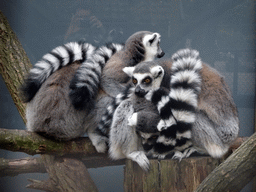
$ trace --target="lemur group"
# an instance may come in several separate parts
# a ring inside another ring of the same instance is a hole
[[[197,50],[187,49],[182,49],[173,54],[171,58],[164,58],[164,53],[160,46],[160,34],[147,31],[139,31],[130,36],[124,44],[110,43],[97,48],[85,42],[73,42],[57,47],[43,56],[41,60],[36,63],[27,76],[21,88],[22,97],[26,105],[27,130],[51,138],[64,141],[81,137],[86,133],[99,153],[108,153],[110,158],[115,159],[127,158],[136,162],[145,170],[150,169],[149,157],[163,159],[168,155],[174,159],[180,159],[188,157],[193,153],[210,155],[214,158],[220,158],[227,153],[230,146],[238,135],[239,127],[238,112],[230,91],[222,76],[214,69],[202,61]]]

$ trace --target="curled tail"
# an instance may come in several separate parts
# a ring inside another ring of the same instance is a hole
[[[35,95],[42,85],[50,75],[59,69],[74,62],[74,61],[78,61],[83,62],[91,56],[95,50],[95,48],[91,44],[85,43],[70,42],[62,46],[60,46],[54,49],[50,52],[46,54],[42,57],[42,60],[38,61],[30,71],[22,86],[21,87],[22,97],[24,102],[29,102],[33,99]]]
[[[183,49],[175,53],[172,57],[173,63],[171,68],[172,72],[171,77],[171,89],[169,93],[167,93],[160,89],[146,96],[147,99],[152,101],[157,106],[161,119],[157,127],[160,132],[160,135],[158,139],[159,150],[166,148],[167,150],[172,149],[178,151],[183,151],[188,148],[192,146],[191,137],[191,129],[196,117],[196,112],[198,101],[198,95],[201,89],[201,76],[200,72],[202,68],[202,63],[199,57],[199,53],[195,50]]]
[[[117,52],[123,49],[124,46],[120,44],[115,44],[111,43],[101,47],[96,50],[92,57],[85,61],[79,68],[71,81],[70,86],[71,91],[69,95],[71,100],[74,107],[79,110],[84,109],[94,100],[98,92],[102,70],[105,65],[112,55],[113,55]]]
[[[97,127],[96,130],[99,134],[103,136],[108,137],[108,132],[109,134],[110,127],[112,123],[114,113],[116,109],[120,104],[123,101],[130,97],[133,92],[133,86],[129,84],[126,88],[124,92],[117,95],[115,99],[114,97],[111,105],[108,106]]]

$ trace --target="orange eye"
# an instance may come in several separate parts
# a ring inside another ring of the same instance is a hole
[[[145,83],[147,84],[151,82],[151,79],[147,78],[144,80],[144,84]]]
[[[132,80],[133,84],[137,84],[137,80],[135,79]]]
[[[153,139],[157,139],[159,137],[156,135],[151,137]]]

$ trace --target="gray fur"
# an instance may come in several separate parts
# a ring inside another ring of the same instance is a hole
[[[39,90],[33,99],[27,104],[26,113],[27,123],[27,127],[28,131],[31,131],[43,134],[43,135],[53,137],[57,139],[66,140],[72,139],[81,136],[85,133],[85,117],[89,114],[85,111],[79,111],[75,110],[70,100],[68,95],[69,91],[69,83],[75,71],[79,66],[79,64],[72,64],[61,69],[54,73],[44,82]]]
[[[111,158],[114,159],[128,158],[138,163],[143,169],[147,170],[149,167],[149,162],[143,150],[141,143],[141,138],[136,134],[136,130],[135,127],[132,127],[128,125],[128,119],[134,112],[132,102],[129,98],[120,104],[116,110],[114,116],[112,127],[110,130],[110,137],[109,141],[110,141],[109,153]]]
[[[208,154],[215,158],[220,158],[227,152],[229,147],[238,135],[239,129],[239,123],[237,109],[232,97],[232,95],[222,76],[217,71],[206,64],[203,64],[200,72],[202,80],[202,85],[199,87],[197,107],[195,114],[195,121],[193,124],[191,132],[191,139],[188,144],[187,148],[177,149],[176,150],[174,157],[180,159],[187,157],[195,151],[206,154]],[[115,159],[123,158],[125,157],[130,158],[130,153],[136,151],[140,151],[143,143],[134,130],[136,125],[138,124],[138,117],[134,122],[134,116],[126,117],[133,113],[130,105],[129,114],[125,112],[126,108],[121,107],[127,103],[134,103],[131,97],[121,103],[114,114],[113,121],[110,132],[110,156]],[[135,161],[139,163],[142,168],[147,170],[148,165],[145,160],[138,162],[140,158],[137,157]],[[157,157],[162,158],[162,155],[151,150],[147,153]],[[171,68],[173,62],[170,60],[165,62],[169,63]],[[133,141],[134,143],[133,144],[124,142],[122,141]],[[136,153],[145,156],[145,150],[144,153]],[[122,140],[119,139],[122,134]],[[132,150],[130,151],[130,146],[132,146]],[[132,119],[132,123],[128,122]],[[163,62],[160,60],[159,64]]]
[[[103,70],[103,73],[101,79],[101,87],[109,96],[116,97],[120,93],[124,91],[126,84],[130,78],[121,70],[125,67],[134,66],[140,62],[145,61],[151,61],[158,57],[163,57],[164,53],[158,44],[160,40],[160,36],[158,33],[154,33],[147,31],[141,31],[134,34],[127,39],[124,49],[120,51],[110,58]],[[157,37],[151,47],[148,43],[148,41],[142,41],[147,37],[152,38],[155,34]],[[149,49],[154,49],[152,51]]]
[[[145,170],[149,170],[149,161],[144,150],[142,144],[150,143],[145,137],[141,137],[140,132],[141,134],[148,133],[150,136],[154,133],[158,133],[157,125],[161,119],[158,112],[157,107],[151,102],[146,100],[143,95],[139,94],[141,93],[135,90],[139,87],[141,91],[148,91],[153,89],[157,89],[161,86],[162,80],[165,74],[163,68],[153,62],[143,62],[134,67],[127,67],[123,70],[130,76],[137,81],[131,89],[132,93],[127,99],[121,102],[114,113],[111,127],[110,131],[109,146],[109,154],[112,159],[128,158],[136,162]],[[147,84],[144,82],[145,78],[152,79],[151,83]],[[169,79],[170,74],[166,76]]]
[[[96,102],[98,107],[101,108],[111,106],[114,101],[114,99],[118,94],[123,92],[130,81],[130,77],[123,72],[123,68],[137,65],[139,62],[147,60],[151,61],[157,57],[162,57],[164,54],[159,45],[160,40],[160,36],[158,33],[154,33],[146,31],[141,31],[136,33],[129,37],[124,46],[124,49],[114,54],[108,61],[103,69],[100,86],[100,91]],[[101,120],[96,120],[99,125],[94,132],[98,133],[90,133],[93,135],[97,135],[97,137],[91,138],[92,142],[98,152],[105,152],[107,147],[108,134],[111,121],[108,117],[109,110],[105,109],[106,113],[102,116]],[[149,41],[154,38],[154,40],[150,45]],[[107,101],[109,103],[101,102],[102,99]],[[109,113],[111,114],[115,111],[113,110]],[[101,103],[105,103],[102,107]],[[101,137],[99,133],[103,135]]]

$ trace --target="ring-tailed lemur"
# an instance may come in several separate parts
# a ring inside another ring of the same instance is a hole
[[[202,153],[208,154],[215,158],[220,158],[227,152],[230,146],[237,136],[239,131],[239,122],[237,109],[230,91],[222,76],[217,71],[206,64],[204,62],[201,70],[201,90],[196,100],[196,96],[188,101],[191,105],[195,107],[197,103],[197,108],[195,108],[195,116],[189,114],[191,119],[187,118],[188,123],[192,122],[191,126],[192,130],[191,133],[187,134],[192,140],[193,147],[186,151],[186,149],[183,153],[175,152],[175,157],[180,159],[189,155],[195,150]],[[180,60],[180,62],[186,61],[186,58],[190,57],[191,53],[186,48],[185,50],[181,50],[174,54],[172,58],[174,60],[173,64]],[[158,99],[161,95],[161,99],[153,101],[158,106],[162,106],[166,96],[157,90],[144,97],[152,101],[154,100],[154,94]],[[168,114],[167,112],[167,118],[163,118],[160,112],[160,117],[164,120],[159,124],[163,123],[170,127],[170,119],[168,116],[172,118],[173,115],[176,119],[179,115],[172,107],[172,114]],[[164,135],[169,135],[168,129],[162,129],[158,124],[158,128]],[[192,83],[190,87],[196,88],[194,93],[198,93],[200,89],[196,84]],[[172,90],[175,86],[176,90],[180,85],[180,83],[176,84],[174,80],[174,85],[170,85]],[[172,98],[170,101],[164,102],[164,108],[170,104],[172,106]],[[185,96],[186,92],[179,92]],[[168,97],[172,97],[171,92]],[[176,78],[179,79],[179,73]],[[176,69],[178,72],[179,68]]]
[[[105,138],[100,133],[99,137],[95,130],[99,121],[102,112],[105,107],[112,99],[101,89],[98,90],[102,68],[106,62],[114,64],[118,67],[120,65],[130,65],[137,64],[133,61],[139,61],[142,59],[148,59],[159,56],[164,54],[159,46],[160,37],[159,33],[143,32],[134,33],[126,42],[124,50],[122,45],[110,44],[95,51],[94,47],[88,44],[78,43],[70,43],[56,48],[50,53],[45,55],[42,61],[38,62],[31,71],[22,87],[25,102],[28,102],[26,113],[27,119],[27,127],[29,131],[42,132],[49,136],[52,136],[58,139],[71,139],[80,136],[87,130],[90,138],[98,151],[104,152],[106,148]],[[111,67],[115,74],[121,76],[119,69]]]
[[[154,60],[156,57],[161,58],[164,54],[159,45],[160,39],[160,34],[146,31],[142,31],[135,33],[127,39],[126,43],[118,48],[112,49],[113,44],[107,44],[105,51],[109,55],[103,54],[104,60],[100,57],[97,61],[103,70],[104,71],[97,71],[97,77],[91,74],[91,71],[93,71],[87,63],[81,65],[80,69],[76,73],[70,84],[71,91],[70,96],[72,102],[77,109],[86,108],[85,104],[91,101],[98,92],[97,86],[95,86],[95,83],[99,84],[99,78],[98,76],[102,75],[100,81],[100,87],[110,96],[115,97],[119,93],[125,89],[125,84],[128,82],[129,78],[122,70],[125,67],[130,66],[134,66],[138,63],[142,61],[149,61]],[[111,52],[114,50],[120,50],[116,52]]]
[[[144,62],[139,64],[135,67],[127,67],[123,69],[128,75],[132,77],[132,81],[135,87],[133,88],[128,100],[121,103],[114,115],[110,133],[110,147],[109,151],[110,155],[113,159],[119,159],[125,157],[129,158],[135,161],[144,169],[148,169],[148,160],[144,153],[163,157],[167,154],[173,152],[184,152],[188,156],[189,147],[192,147],[191,136],[191,126],[195,119],[195,109],[197,106],[197,96],[200,91],[201,79],[199,73],[202,67],[200,59],[198,57],[198,52],[190,49],[187,57],[183,57],[179,59],[173,57],[174,61],[171,67],[168,62]],[[152,92],[157,90],[153,96],[152,102],[147,101],[145,98],[150,96]],[[128,109],[129,117],[125,118],[123,110],[127,110],[127,105],[133,109]],[[166,97],[157,97],[156,93],[164,93]],[[170,135],[166,134],[166,130],[173,133]],[[161,118],[167,121],[169,125],[163,122]],[[161,67],[172,69],[166,71]],[[169,84],[163,84],[166,80],[170,82]],[[138,143],[140,137],[142,140],[142,144]],[[135,131],[141,137],[134,135]]]
[[[107,148],[109,127],[107,128],[101,129],[101,127],[95,128],[97,127],[106,108],[108,106],[114,101],[114,97],[119,93],[124,91],[127,84],[130,80],[130,77],[121,70],[125,67],[134,66],[143,61],[150,61],[156,58],[161,58],[164,54],[159,45],[160,41],[160,34],[146,31],[141,31],[136,33],[129,37],[125,43],[124,48],[120,51],[114,54],[107,62],[104,68],[103,68],[100,85],[100,89],[96,101],[96,105],[94,113],[94,117],[96,124],[90,126],[93,128],[89,130],[88,134],[91,139],[93,144],[98,152],[105,152]]]
[[[92,102],[86,104],[88,109],[86,110],[79,110],[75,109],[70,100],[69,96],[70,88],[69,89],[70,82],[76,71],[80,66],[81,64],[88,66],[90,75],[96,77],[89,82],[91,87],[95,86],[96,88],[100,77],[97,77],[98,73],[101,69],[100,64],[104,64],[105,57],[112,57],[109,53],[112,46],[112,52],[119,51],[119,45],[112,44],[114,45],[107,47],[103,46],[96,50],[93,46],[87,43],[81,43],[73,42],[60,46],[54,49],[49,53],[43,56],[42,60],[36,63],[34,67],[30,71],[21,89],[24,101],[27,102],[26,114],[27,122],[27,130],[40,133],[46,136],[54,137],[55,139],[66,140],[72,139],[81,136],[85,133],[86,129],[85,123],[91,108],[93,108]]]
[[[238,135],[239,127],[239,123],[237,109],[235,105],[230,91],[224,80],[217,71],[213,69],[204,63],[200,72],[201,78],[201,92],[197,93],[200,88],[197,79],[195,85],[191,84],[194,89],[194,94],[199,94],[198,97],[197,107],[195,110],[195,118],[193,114],[194,110],[190,111],[191,120],[195,120],[191,127],[191,132],[186,131],[183,135],[176,131],[176,138],[184,137],[187,144],[181,143],[184,146],[189,148],[176,148],[174,157],[180,159],[188,156],[195,150],[201,153],[208,154],[215,158],[220,158],[227,152],[230,145]],[[170,122],[168,117],[175,117],[175,110],[183,108],[183,105],[179,105],[167,113],[166,118],[163,118],[164,113],[159,115],[165,120],[157,124],[158,132],[147,133],[139,131],[140,137],[136,133],[136,129],[130,127],[128,124],[132,125],[132,122],[129,122],[129,116],[134,117],[133,104],[130,98],[120,103],[114,114],[112,125],[110,131],[110,154],[113,159],[130,158],[137,162],[142,168],[147,169],[149,162],[145,155],[145,151],[154,156],[160,157],[173,149],[173,145],[166,145],[169,137],[164,131],[169,129],[162,129],[166,123],[168,128]],[[170,97],[175,96],[170,93],[169,95],[159,89],[152,93],[151,91],[144,97],[154,102],[159,109],[169,109],[170,102],[162,102],[172,100]],[[175,61],[169,60],[165,61],[170,67],[176,62],[182,63],[188,61],[188,56],[192,54],[187,50],[183,50],[177,52],[173,57]],[[174,89],[181,86],[186,89],[183,83],[173,83]],[[187,79],[188,74],[183,76],[177,75],[177,82],[183,78]],[[177,95],[183,97],[185,92],[181,92]],[[141,138],[143,138],[143,144],[140,146]],[[164,61],[158,61],[159,65]],[[173,144],[177,146],[176,140]],[[192,140],[192,147],[189,145]],[[155,101],[154,98],[160,98]],[[192,78],[191,81],[196,80]],[[160,139],[164,137],[166,139]],[[191,140],[186,139],[191,138]]]

